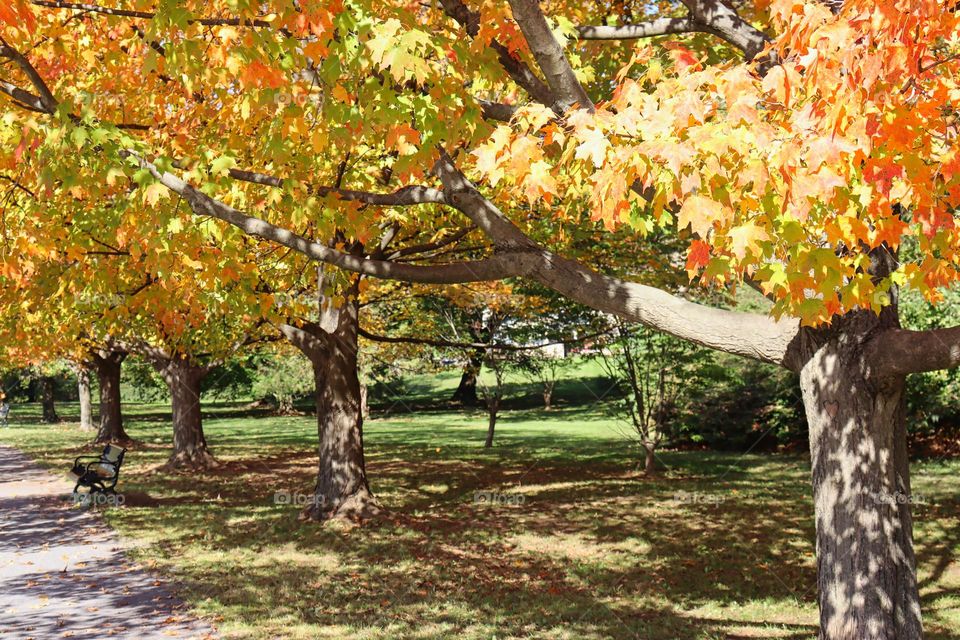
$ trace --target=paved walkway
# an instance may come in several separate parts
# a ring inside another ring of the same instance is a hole
[[[7,640],[102,639],[106,638],[143,639],[211,639],[216,637],[211,626],[189,616],[166,583],[126,559],[118,535],[103,525],[95,514],[73,507],[71,502],[63,499],[73,489],[66,479],[44,471],[15,449],[0,444],[0,638]],[[64,469],[73,461],[64,461]]]

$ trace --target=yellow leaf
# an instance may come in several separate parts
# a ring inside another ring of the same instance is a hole
[[[728,233],[731,241],[731,250],[736,257],[742,261],[745,257],[748,250],[759,257],[762,253],[758,243],[769,240],[769,235],[765,229],[751,221],[743,225],[735,227]]]
[[[678,228],[682,230],[689,225],[693,232],[704,238],[712,227],[713,221],[726,219],[723,205],[719,203],[699,195],[694,195],[686,198],[678,215]]]
[[[162,183],[153,183],[144,190],[144,202],[149,205],[152,206],[156,205],[160,199],[166,197],[168,190]]]

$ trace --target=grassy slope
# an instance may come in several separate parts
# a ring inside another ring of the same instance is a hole
[[[127,405],[128,431],[146,445],[130,454],[121,484],[128,504],[106,512],[107,520],[138,545],[138,558],[182,581],[185,597],[232,638],[542,638],[546,639],[655,638],[813,638],[816,618],[811,502],[808,496],[806,464],[802,458],[690,452],[662,454],[668,473],[653,482],[634,473],[637,453],[624,439],[621,424],[580,407],[505,412],[494,450],[483,451],[484,416],[436,410],[415,416],[397,413],[366,423],[368,469],[373,488],[392,515],[377,527],[349,530],[297,522],[295,507],[274,503],[275,491],[309,492],[315,467],[313,418],[254,416],[228,404],[206,405],[206,436],[227,467],[212,475],[170,477],[152,471],[169,453],[169,417],[163,405]],[[928,637],[960,639],[960,567],[955,561],[960,539],[960,462],[917,464],[914,491],[928,501],[917,508],[917,539]],[[73,424],[39,426],[35,407],[15,407],[13,426],[0,435],[53,468],[65,469],[85,438]],[[415,380],[426,398],[457,383],[452,377]],[[511,505],[477,504],[476,491],[501,491]],[[417,403],[418,394],[410,387],[392,411]],[[678,491],[699,498],[678,503]]]

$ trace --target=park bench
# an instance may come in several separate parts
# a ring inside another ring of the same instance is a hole
[[[77,457],[70,472],[77,480],[73,493],[77,494],[81,487],[86,487],[89,493],[114,493],[126,449],[108,443],[100,456],[83,456]]]

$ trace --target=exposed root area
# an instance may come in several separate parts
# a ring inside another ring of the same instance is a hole
[[[378,519],[387,513],[370,491],[366,488],[362,488],[339,502],[334,508],[324,508],[324,501],[319,499],[313,504],[307,506],[299,515],[299,519],[303,521],[308,520],[318,522],[344,523],[351,525],[358,525]]]
[[[167,462],[158,468],[158,471],[166,472],[206,471],[207,470],[218,469],[222,463],[215,458],[209,450],[204,448],[195,450],[178,452],[171,455]]]

